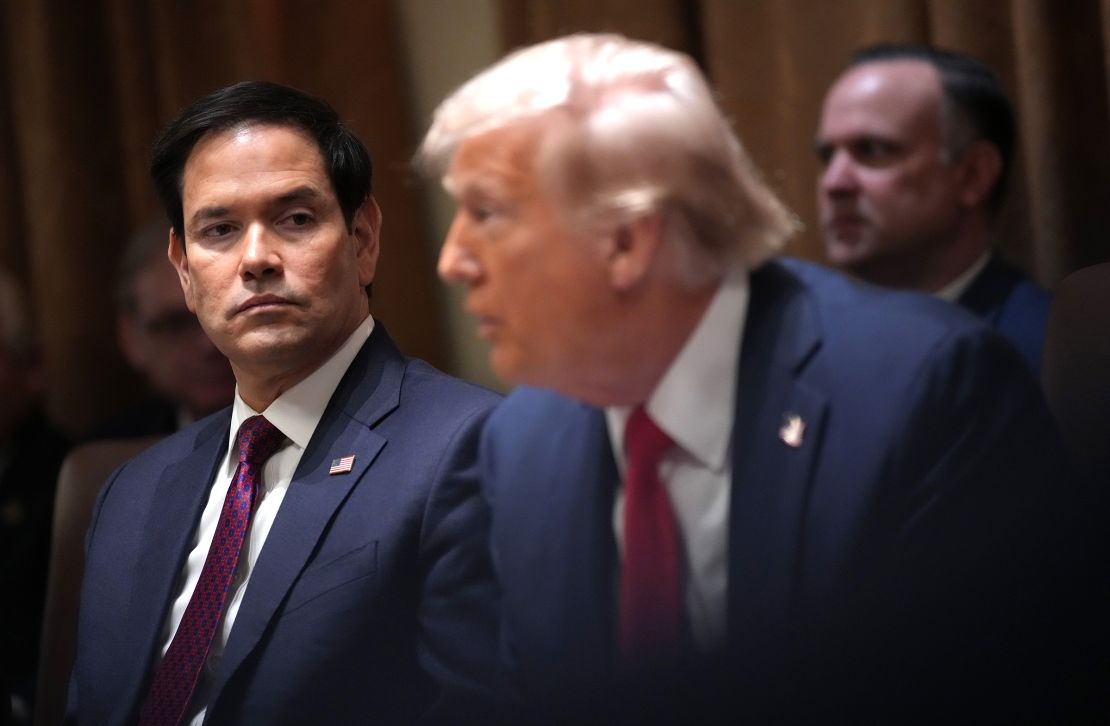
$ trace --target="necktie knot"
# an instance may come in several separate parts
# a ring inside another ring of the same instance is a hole
[[[634,461],[643,466],[653,469],[657,467],[664,454],[673,444],[672,440],[649,416],[642,405],[636,407],[630,416],[625,430],[624,443],[625,455],[630,462]]]
[[[245,420],[240,427],[238,437],[238,446],[239,462],[251,466],[257,466],[262,464],[270,458],[280,447],[285,438],[281,431],[277,428],[262,415],[255,415]]]

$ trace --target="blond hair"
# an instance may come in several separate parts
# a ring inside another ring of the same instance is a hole
[[[541,121],[545,126],[536,166],[543,182],[575,222],[592,228],[613,228],[648,213],[661,212],[667,235],[688,251],[686,277],[718,276],[731,259],[753,268],[777,252],[797,227],[797,221],[762,180],[718,106],[702,73],[690,57],[663,47],[610,34],[578,34],[534,45],[513,53],[468,81],[440,104],[417,155],[417,163],[430,173],[443,173],[461,142],[485,133],[529,121]]]

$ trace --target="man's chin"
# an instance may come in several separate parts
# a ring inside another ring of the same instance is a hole
[[[827,261],[833,266],[847,270],[853,270],[867,263],[870,254],[868,246],[864,240],[857,238],[840,238],[836,239],[827,239],[825,248]]]

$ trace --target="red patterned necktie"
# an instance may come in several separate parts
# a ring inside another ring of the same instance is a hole
[[[215,534],[198,581],[168,650],[158,666],[141,712],[140,726],[175,726],[182,720],[207,657],[237,565],[242,544],[249,525],[255,494],[261,483],[263,465],[277,451],[284,439],[283,434],[260,414],[246,419],[239,429],[238,442],[239,463],[225,498]]]
[[[620,586],[620,639],[623,662],[629,668],[663,655],[682,645],[684,637],[684,615],[678,535],[669,496],[658,475],[658,466],[664,454],[674,443],[652,420],[640,405],[631,414],[626,428],[624,442],[627,466],[624,488],[624,555]]]

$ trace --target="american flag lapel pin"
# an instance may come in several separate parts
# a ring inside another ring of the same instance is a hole
[[[783,423],[778,432],[781,440],[788,446],[792,448],[799,448],[803,443],[806,424],[799,415],[789,412],[783,415]]]
[[[355,455],[349,455],[334,459],[333,458],[329,471],[329,475],[334,475],[346,473],[352,471],[353,466],[355,459]]]

